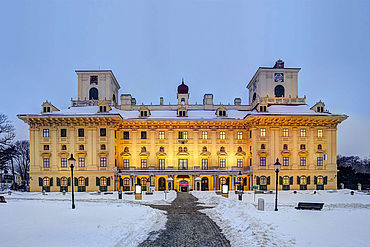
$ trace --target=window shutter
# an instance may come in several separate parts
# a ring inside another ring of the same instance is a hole
[[[39,186],[43,186],[43,180],[40,176],[39,179]]]
[[[74,186],[78,186],[78,180],[75,176],[74,181]]]
[[[314,176],[314,183],[316,186],[317,182],[317,178],[318,177]]]
[[[290,185],[293,185],[293,176],[291,176],[290,179]]]
[[[270,176],[268,176],[267,179],[267,185],[270,185]]]
[[[257,176],[256,181],[257,185],[260,185],[260,177]]]
[[[282,185],[283,183],[283,179],[280,175],[279,180],[279,184]]]
[[[56,178],[57,184],[57,186],[60,186],[60,178],[58,177]]]
[[[53,186],[53,178],[50,178],[50,186]]]
[[[67,186],[70,186],[71,184],[71,179],[72,178],[68,177],[67,182]]]
[[[99,177],[96,177],[96,186],[100,186],[100,181]]]
[[[308,176],[307,179],[307,184],[310,184],[310,176]]]
[[[323,182],[325,186],[327,183],[327,177],[326,175],[323,179]]]
[[[108,177],[107,180],[107,186],[110,186],[110,177]]]
[[[120,178],[120,186],[123,186],[123,180],[124,179]]]
[[[85,180],[85,186],[88,186],[88,177],[86,177]]]
[[[297,176],[297,184],[300,184],[300,178],[301,177]]]

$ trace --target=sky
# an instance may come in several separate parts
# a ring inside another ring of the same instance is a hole
[[[16,117],[17,113],[40,113],[42,101],[49,100],[58,108],[69,108],[71,98],[77,98],[77,82],[76,69],[112,69],[121,86],[120,93],[131,93],[138,103],[157,104],[163,95],[165,103],[176,103],[176,90],[183,76],[190,89],[190,103],[201,102],[205,93],[213,93],[215,103],[233,103],[234,98],[241,97],[243,103],[248,104],[248,94],[246,86],[259,66],[273,66],[277,59],[285,60],[285,67],[300,67],[299,80],[299,97],[306,95],[308,105],[312,106],[321,99],[330,112],[350,116],[338,128],[338,154],[368,157],[370,153],[370,80],[367,74],[370,64],[370,0],[359,1],[294,1],[200,0],[105,1],[99,0],[29,1],[1,0],[0,19],[0,69],[1,77],[0,84],[2,100],[0,113],[6,114],[16,127],[17,139],[28,139],[28,126]]]

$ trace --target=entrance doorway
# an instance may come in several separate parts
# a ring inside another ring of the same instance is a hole
[[[186,180],[183,180],[179,181],[179,191],[184,192],[188,192],[189,190],[189,182]]]
[[[208,191],[209,189],[209,181],[207,177],[203,177],[201,181],[201,191]]]
[[[166,187],[166,182],[164,178],[162,177],[160,177],[158,181],[158,190],[161,191],[165,191]]]

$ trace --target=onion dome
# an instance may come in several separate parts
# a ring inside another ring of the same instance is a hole
[[[177,90],[178,92],[178,94],[188,94],[189,90],[188,86],[184,84],[184,80],[182,78],[182,83],[179,85]]]

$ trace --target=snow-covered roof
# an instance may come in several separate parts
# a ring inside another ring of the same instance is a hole
[[[310,109],[311,108],[307,105],[270,105],[268,108],[268,112],[259,112],[255,110],[249,112],[248,115],[298,115],[302,115],[309,116],[313,115],[318,116],[330,116],[335,115],[328,112],[326,112],[320,113]]]

